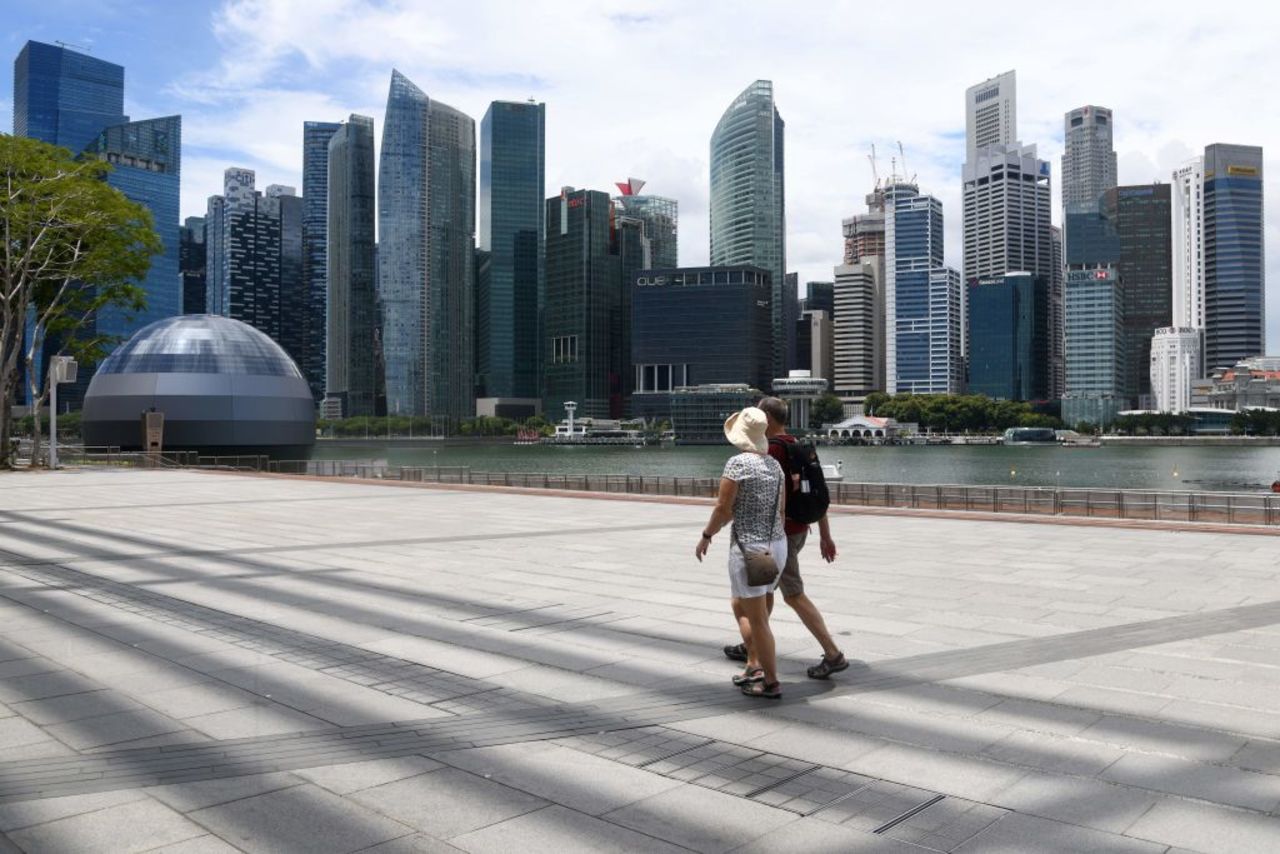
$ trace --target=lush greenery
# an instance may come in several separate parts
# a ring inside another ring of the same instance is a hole
[[[1123,435],[1146,436],[1173,436],[1190,435],[1195,425],[1195,419],[1191,415],[1167,413],[1144,413],[1140,414],[1118,416],[1111,424],[1110,431]]]
[[[817,398],[812,404],[810,410],[810,424],[798,426],[807,426],[817,429],[824,425],[837,423],[843,420],[844,416],[843,405],[839,397],[832,393],[828,392]]]
[[[1270,436],[1280,435],[1280,411],[1273,411],[1257,409],[1247,409],[1236,412],[1230,423],[1230,429],[1232,433],[1237,435]]]
[[[537,430],[540,435],[547,436],[554,434],[554,426],[541,416],[533,416],[522,421],[498,417],[484,416],[464,420],[455,428],[448,428],[438,419],[392,415],[388,416],[364,416],[330,420],[322,419],[316,423],[322,435],[338,437],[384,437],[389,435],[398,437],[444,435],[481,436],[515,436],[522,428]]]
[[[980,432],[1001,432],[1012,427],[1043,427],[1062,428],[1059,418],[1038,411],[1029,403],[989,399],[984,395],[915,395],[903,393],[891,397],[883,393],[877,392],[866,396],[867,413],[880,417],[892,418],[901,423],[916,423],[922,429],[953,433]]]
[[[111,167],[103,161],[76,157],[68,150],[30,139],[0,135],[0,316],[0,447],[8,447],[13,426],[9,404],[15,397],[19,365],[26,365],[38,408],[46,393],[33,369],[46,341],[57,343],[56,353],[70,355],[90,364],[115,342],[91,334],[97,314],[111,306],[130,312],[144,308],[144,293],[137,284],[149,269],[151,256],[163,250],[147,208],[131,201],[105,181]],[[24,335],[29,316],[35,321],[35,335]],[[39,454],[37,428],[35,454]]]

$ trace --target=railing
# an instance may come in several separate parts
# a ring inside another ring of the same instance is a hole
[[[829,484],[833,505],[945,511],[964,511],[1031,515],[1274,526],[1280,524],[1280,494],[1130,490],[1126,489],[861,483],[837,482]],[[645,475],[478,471],[466,466],[398,466],[338,460],[274,460],[261,455],[207,456],[178,452],[155,458],[140,452],[122,452],[113,448],[68,448],[60,453],[66,463],[176,467],[265,472],[285,474],[451,484],[461,484],[661,496],[714,497],[718,491],[719,478]]]

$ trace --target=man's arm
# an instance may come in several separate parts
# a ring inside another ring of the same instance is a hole
[[[837,550],[836,545],[831,537],[829,524],[827,515],[824,515],[818,522],[820,537],[820,552],[823,559],[830,563],[834,561],[837,556]]]

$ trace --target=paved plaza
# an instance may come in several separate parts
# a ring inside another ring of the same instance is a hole
[[[1263,852],[1280,850],[1280,540],[1277,536],[843,512],[832,515],[840,560],[820,565],[815,541],[804,565],[808,589],[855,666],[826,683],[804,677],[819,649],[785,605],[775,615],[785,696],[779,703],[745,698],[732,689],[720,646],[733,641],[722,535],[704,565],[691,557],[707,505],[188,472],[73,471],[0,475],[0,851],[329,852],[683,851],[720,852]]]

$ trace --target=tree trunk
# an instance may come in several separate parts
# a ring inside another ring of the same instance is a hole
[[[40,460],[42,429],[40,412],[41,406],[41,400],[38,396],[39,387],[38,380],[34,367],[34,359],[31,355],[25,359],[26,372],[28,384],[29,398],[33,402],[31,413],[33,419],[32,446],[30,464],[32,468],[38,467]]]

